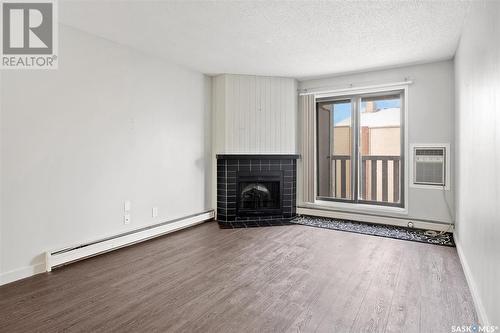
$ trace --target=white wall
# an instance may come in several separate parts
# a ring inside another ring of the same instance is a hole
[[[213,78],[214,118],[214,145],[216,153],[250,154],[297,153],[297,83],[295,79],[287,78],[224,74]]]
[[[2,283],[3,278],[2,275],[2,269],[3,257],[2,242],[3,238],[2,234],[3,216],[3,202],[2,198],[3,190],[2,173],[3,157],[2,140],[1,129],[3,128],[2,123],[3,114],[2,111],[2,99],[0,93],[0,286]],[[3,81],[2,79],[3,75],[3,71],[0,71],[0,91],[2,91],[2,85]]]
[[[500,325],[500,175],[500,39],[500,2],[480,2],[474,4],[465,25],[455,60],[457,118],[456,116],[457,170],[457,190],[456,194],[457,218],[455,235],[464,268],[483,324]]]
[[[1,270],[4,280],[23,276],[40,269],[44,251],[123,232],[175,218],[211,209],[211,145],[210,112],[211,80],[202,74],[185,69],[122,46],[61,25],[60,30],[59,70],[50,71],[4,71],[2,79],[1,102],[2,201]],[[132,222],[128,226],[123,224],[124,200],[132,200]],[[151,212],[153,206],[159,207],[159,218],[152,219]]]
[[[406,78],[413,80],[413,84],[409,86],[408,97],[408,144],[419,143],[451,143],[451,152],[453,157],[454,147],[454,131],[453,127],[454,119],[454,73],[452,60],[392,69],[359,73],[335,77],[303,81],[299,83],[299,89],[323,87],[346,88],[351,84],[358,87],[397,82],[401,82]],[[408,200],[408,217],[412,218],[444,222],[453,222],[441,189],[422,189],[409,187]],[[453,211],[454,187],[451,183],[451,190],[445,193],[452,213]],[[388,215],[401,215],[396,213],[384,213]],[[410,153],[406,151],[407,161]],[[453,165],[451,171],[453,178]]]

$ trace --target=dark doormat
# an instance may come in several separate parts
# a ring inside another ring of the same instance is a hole
[[[440,234],[439,232],[437,236],[429,236],[425,234],[425,230],[419,229],[370,223],[350,221],[346,220],[316,217],[301,215],[291,221],[292,223],[316,227],[335,230],[385,237],[404,240],[446,246],[455,247],[452,233],[448,232]]]

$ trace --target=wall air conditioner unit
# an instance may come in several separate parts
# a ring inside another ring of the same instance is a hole
[[[448,189],[449,183],[449,144],[426,144],[424,145],[412,145],[412,181],[411,183],[413,187],[418,187]]]

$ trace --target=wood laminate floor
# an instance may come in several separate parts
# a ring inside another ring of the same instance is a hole
[[[297,225],[246,229],[219,229],[216,223],[211,222],[64,267],[51,272],[0,287],[0,332],[97,332],[373,332],[451,332],[451,325],[469,325],[477,321],[471,298],[455,248],[437,246]]]

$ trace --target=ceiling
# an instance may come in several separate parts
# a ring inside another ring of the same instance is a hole
[[[251,2],[221,1],[60,1],[59,19],[62,23],[169,60],[207,74],[229,73],[295,77],[299,79],[420,63],[452,58],[455,52],[469,4],[462,1],[398,1],[368,2],[334,1],[327,2],[311,1],[278,2],[274,1]]]

